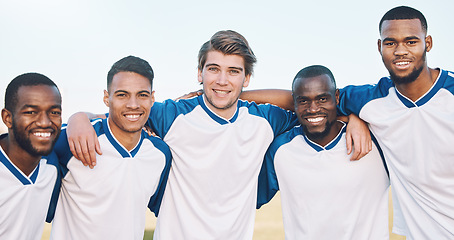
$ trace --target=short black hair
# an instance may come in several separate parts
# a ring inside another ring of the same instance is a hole
[[[419,11],[413,8],[406,6],[398,6],[388,11],[382,18],[379,24],[379,31],[381,34],[382,25],[384,21],[389,20],[405,20],[418,19],[420,20],[422,29],[427,33],[428,27],[426,19],[423,14]]]
[[[120,72],[133,72],[141,75],[145,77],[149,80],[152,89],[152,85],[154,77],[154,73],[152,68],[149,63],[145,60],[138,57],[132,56],[128,56],[121,59],[115,63],[113,65],[109,71],[107,77],[107,88],[109,89],[110,86],[112,82],[114,75]]]
[[[313,66],[309,66],[302,69],[298,72],[293,80],[292,85],[292,91],[294,88],[294,84],[297,79],[303,78],[307,78],[319,76],[325,74],[329,76],[334,86],[334,89],[337,89],[336,84],[334,76],[330,70],[326,67],[321,65],[311,65]]]
[[[6,89],[5,96],[5,107],[8,111],[13,112],[16,107],[18,100],[18,91],[21,86],[32,86],[43,85],[52,86],[56,88],[60,94],[60,92],[56,84],[50,79],[46,76],[39,73],[35,73],[26,73],[18,76],[13,79],[8,85]]]

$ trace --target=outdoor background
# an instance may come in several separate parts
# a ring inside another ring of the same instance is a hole
[[[45,74],[57,83],[63,95],[63,118],[65,122],[72,113],[79,111],[102,113],[108,110],[101,101],[106,84],[106,75],[112,64],[123,57],[133,55],[146,59],[152,66],[155,72],[154,90],[157,101],[174,98],[200,88],[197,79],[197,54],[200,46],[219,30],[233,29],[246,37],[258,59],[254,74],[247,89],[274,88],[289,89],[294,75],[303,67],[320,63],[331,69],[340,87],[352,84],[376,83],[381,77],[388,75],[377,50],[378,24],[384,13],[395,6],[408,5],[421,10],[428,20],[429,32],[433,37],[434,47],[428,55],[428,66],[454,70],[454,52],[452,24],[454,20],[452,12],[454,1],[446,0],[423,0],[339,1],[335,0],[305,1],[232,0],[228,1],[162,1],[80,0],[76,1],[58,0],[0,0],[0,95],[2,108],[5,88],[14,77],[26,72],[37,72]],[[272,204],[258,212],[255,239],[282,239],[282,225],[279,201],[274,200]],[[5,128],[0,122],[0,132],[6,132]]]

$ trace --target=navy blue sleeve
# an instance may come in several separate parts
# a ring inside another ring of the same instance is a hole
[[[61,186],[62,173],[61,168],[56,155],[53,151],[50,155],[46,156],[46,157],[48,164],[54,165],[57,169],[57,177],[53,190],[50,203],[49,205],[48,212],[46,218],[46,222],[50,223],[52,221],[55,214],[56,207],[58,200],[59,195]]]
[[[274,196],[279,189],[278,179],[277,178],[274,165],[274,157],[276,152],[280,145],[277,141],[279,137],[270,145],[265,155],[259,175],[258,180],[257,204],[256,207],[258,209],[263,205],[269,202]]]
[[[149,117],[146,125],[150,126],[155,133],[163,139],[167,133],[175,120],[180,114],[185,114],[193,110],[198,104],[197,98],[193,98],[191,99],[177,101],[167,100],[161,103],[157,102],[154,103],[151,109]]]
[[[159,183],[156,191],[150,199],[148,206],[149,209],[154,213],[156,217],[158,216],[160,207],[166,186],[171,165],[172,157],[169,147],[161,140],[157,141],[152,141],[155,147],[159,149],[164,153],[165,157],[166,163],[163,170],[162,171]]]
[[[355,86],[353,85],[347,86],[339,90],[340,92],[339,99],[338,110],[341,115],[349,115],[353,113],[359,116],[359,113],[364,105],[370,101],[374,99],[382,97],[387,96],[389,92],[389,88],[393,87],[392,81],[388,78],[382,78],[377,85],[367,85]]]
[[[251,105],[248,108],[250,114],[261,116],[265,118],[269,123],[274,133],[274,137],[275,137],[291,129],[299,124],[297,117],[295,113],[291,111],[285,110],[274,105],[268,104],[260,104],[258,105],[254,102],[240,101],[240,104],[247,104]]]

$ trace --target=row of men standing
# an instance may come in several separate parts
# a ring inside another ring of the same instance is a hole
[[[387,204],[388,170],[394,198],[394,231],[411,239],[454,239],[454,153],[450,145],[454,139],[454,73],[439,69],[427,67],[426,54],[432,47],[432,39],[427,34],[427,24],[423,15],[411,7],[398,7],[386,12],[380,23],[379,51],[391,77],[382,78],[377,85],[347,87],[338,91],[332,73],[324,66],[310,66],[300,71],[293,81],[292,94],[271,102],[280,105],[291,105],[295,113],[270,105],[264,105],[238,100],[243,88],[248,86],[256,58],[245,38],[234,31],[220,31],[203,45],[199,53],[199,80],[203,85],[203,95],[185,100],[154,103],[152,87],[153,71],[147,62],[137,57],[126,57],[115,63],[109,72],[104,101],[109,110],[107,118],[88,121],[86,114],[77,113],[61,131],[61,98],[57,86],[45,76],[38,74],[24,74],[13,80],[7,88],[2,118],[9,131],[0,137],[1,154],[1,196],[0,237],[7,239],[40,239],[40,232],[49,206],[47,220],[54,218],[51,239],[143,239],[145,211],[147,207],[159,216],[154,239],[252,239],[255,207],[268,202],[277,190],[281,190],[286,239],[317,238],[336,239],[388,239]],[[355,114],[367,122],[378,144],[364,144],[356,134],[345,133],[346,126],[362,133],[367,127],[351,116],[348,124],[336,120],[336,105],[342,114]],[[355,146],[353,155],[361,156],[373,149],[364,159],[352,163],[350,140],[353,135]],[[141,129],[146,124],[161,138],[149,136]],[[242,98],[259,101],[264,95],[244,94]],[[95,150],[97,163],[93,163]],[[386,164],[380,159],[381,152]]]

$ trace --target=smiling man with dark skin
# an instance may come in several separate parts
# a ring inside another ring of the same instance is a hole
[[[58,167],[58,161],[51,151],[59,135],[62,122],[61,117],[61,95],[55,83],[45,76],[37,73],[27,73],[14,78],[6,89],[5,100],[5,107],[1,113],[3,121],[8,129],[8,133],[0,136],[0,239],[41,239],[42,232],[45,220],[50,218],[53,213],[47,213],[53,191],[58,191],[59,187]]]
[[[306,239],[358,239],[381,240],[389,239],[388,226],[388,191],[389,181],[387,173],[378,149],[374,144],[371,152],[358,161],[351,161],[346,149],[345,131],[347,124],[337,120],[337,113],[336,106],[338,102],[339,92],[336,88],[334,77],[330,70],[324,66],[314,65],[305,68],[298,72],[292,84],[295,112],[298,118],[300,125],[277,137],[272,143],[265,156],[265,160],[259,177],[258,206],[264,204],[271,200],[275,193],[280,190],[281,196],[285,235],[287,240]]]
[[[339,109],[345,113],[354,113],[370,124],[371,129],[383,150],[390,172],[393,196],[394,216],[394,232],[401,235],[406,235],[408,239],[454,239],[454,149],[452,145],[454,141],[454,74],[450,71],[428,67],[426,55],[433,47],[432,37],[427,34],[428,25],[422,13],[412,8],[403,6],[392,9],[385,14],[379,24],[380,38],[378,42],[378,48],[385,66],[391,75],[381,79],[376,85],[352,86],[341,89]]]
[[[356,114],[368,123],[379,144],[383,151],[389,171],[392,188],[394,215],[393,232],[405,236],[409,239],[454,239],[454,149],[451,145],[454,141],[454,73],[440,68],[429,68],[426,55],[433,47],[432,37],[427,34],[428,24],[423,14],[414,8],[403,6],[390,9],[382,18],[379,24],[380,38],[377,43],[378,50],[391,77],[383,77],[376,85],[349,86],[340,90],[338,110],[344,114]],[[249,92],[247,98],[261,102],[270,102],[288,109],[294,107],[288,90],[259,90],[255,92]],[[264,96],[273,96],[273,99],[264,99]]]

